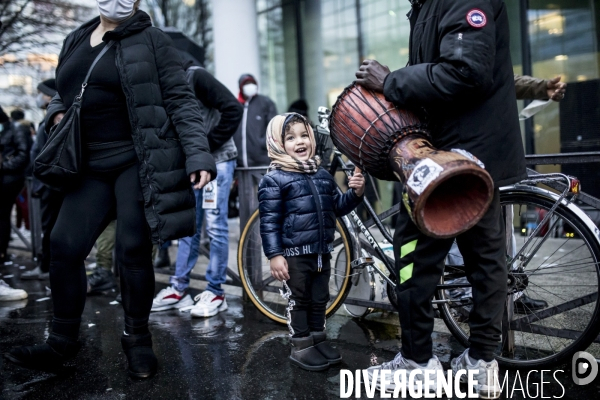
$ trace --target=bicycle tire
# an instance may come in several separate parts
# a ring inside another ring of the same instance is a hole
[[[270,274],[270,268],[267,260],[263,253],[260,237],[260,225],[259,210],[253,213],[241,234],[238,249],[238,269],[243,289],[250,299],[260,312],[275,322],[286,324],[287,320],[285,313],[287,302],[278,294],[282,284],[273,279]],[[338,218],[336,222],[336,238],[334,242],[335,253],[331,263],[330,294],[332,285],[337,286],[337,292],[331,294],[326,311],[326,317],[332,316],[343,303],[348,294],[350,287],[350,279],[351,261],[353,253],[349,234],[343,222]],[[262,288],[256,287],[250,275],[251,260],[257,261],[259,256],[261,259],[259,272]],[[335,256],[343,251],[347,254],[341,266],[333,261],[339,258]],[[344,277],[340,281],[339,276]]]
[[[600,249],[596,236],[583,219],[563,203],[559,205],[550,221],[546,222],[541,232],[546,228],[546,235],[534,238],[527,248],[533,248],[541,242],[537,257],[542,259],[540,265],[533,264],[535,256],[525,268],[527,285],[524,290],[509,292],[506,304],[510,305],[520,293],[527,294],[530,288],[534,288],[531,298],[542,295],[549,307],[526,314],[514,314],[519,317],[502,326],[505,335],[514,339],[513,353],[498,351],[495,358],[505,368],[548,368],[570,361],[574,353],[588,349],[600,332],[600,302],[597,297],[600,283]],[[521,205],[527,206],[525,218],[526,225],[530,224],[531,210],[538,214],[543,214],[542,210],[547,210],[556,202],[547,191],[515,188],[499,195],[503,207]],[[467,303],[454,306],[446,303],[437,305],[441,316],[452,335],[464,346],[468,348],[468,315],[469,307]],[[575,258],[566,254],[559,257],[555,253],[565,253],[569,246],[577,246]],[[450,291],[441,289],[435,294],[438,300],[447,299]],[[448,266],[444,275],[456,278],[458,269]],[[560,244],[549,257],[543,252]],[[566,300],[572,290],[577,298]],[[559,293],[548,289],[556,287],[563,288]],[[543,275],[557,274],[549,279]],[[557,352],[554,345],[562,345]],[[579,302],[581,306],[575,306],[574,302]],[[571,238],[570,245],[564,245]],[[515,271],[523,277],[522,271]],[[565,233],[567,229],[574,233]],[[535,340],[540,335],[541,341]],[[542,287],[544,281],[549,283]],[[594,352],[600,351],[594,347]],[[550,272],[537,272],[543,270]]]

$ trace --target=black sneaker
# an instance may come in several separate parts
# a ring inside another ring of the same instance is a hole
[[[92,294],[107,291],[116,288],[116,282],[113,273],[110,271],[100,267],[97,267],[92,274],[88,276],[88,280],[87,293]]]
[[[534,299],[523,294],[521,297],[514,301],[514,308],[517,313],[524,314],[530,314],[539,311],[548,307],[548,303],[544,300],[538,299]]]
[[[159,249],[157,257],[155,261],[154,266],[156,268],[170,267],[171,265],[168,248],[162,248],[160,249]]]

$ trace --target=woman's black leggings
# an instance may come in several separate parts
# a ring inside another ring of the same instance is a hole
[[[112,219],[117,218],[116,245],[117,264],[120,269],[121,289],[125,314],[126,330],[130,333],[136,333],[136,329],[146,330],[154,293],[154,274],[151,257],[152,246],[149,229],[144,213],[144,205],[138,173],[138,166],[135,164],[118,171],[95,176],[87,176],[77,188],[66,194],[57,220],[51,235],[51,254],[50,277],[54,307],[54,315],[53,332],[75,337],[78,333],[79,321],[84,309],[87,290],[87,283],[84,262],[98,237]]]

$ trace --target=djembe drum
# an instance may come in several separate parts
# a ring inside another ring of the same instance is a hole
[[[383,94],[371,91],[353,83],[341,94],[332,109],[330,120],[331,137],[336,147],[355,164],[375,177],[384,180],[399,180],[404,184],[403,201],[417,227],[428,236],[439,238],[453,237],[467,230],[476,224],[488,209],[493,196],[494,181],[483,168],[481,162],[468,152],[460,149],[445,151],[437,150],[430,144],[428,130],[412,112],[398,108],[384,98]]]

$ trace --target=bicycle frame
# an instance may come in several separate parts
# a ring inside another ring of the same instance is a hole
[[[360,268],[369,265],[387,281],[392,287],[396,287],[397,276],[393,264],[383,251],[369,230],[362,221],[354,209],[350,214],[351,220],[347,216],[342,218],[350,234],[353,244],[354,252],[353,261],[359,261],[353,268]],[[324,107],[318,107],[320,125],[316,126],[317,138],[317,154],[325,153],[327,147],[326,142],[330,135],[329,126],[329,119],[330,111]],[[373,248],[378,258],[382,260],[388,271],[394,277],[394,281],[371,261],[363,258],[361,252],[362,247],[359,237],[359,232],[363,234]],[[392,244],[393,238],[386,229],[367,198],[365,197],[362,202],[367,211],[386,240]],[[330,173],[333,177],[338,169],[344,170],[347,177],[351,177],[351,172],[354,168],[349,168],[342,158],[342,153],[334,148],[334,156],[329,168]],[[338,188],[339,193],[343,192]]]
[[[397,279],[393,265],[383,251],[369,230],[364,224],[354,209],[350,214],[352,221],[347,218],[343,219],[349,232],[350,232],[355,250],[354,260],[359,260],[361,257],[360,250],[362,247],[358,238],[358,231],[363,234],[375,251],[377,256],[384,264],[392,276]],[[393,239],[383,225],[367,198],[363,198],[363,203],[368,213],[374,220],[377,226],[387,240],[391,243]],[[338,168],[342,169],[350,178],[352,169],[348,167],[342,158],[340,152],[335,150],[333,162],[330,166],[330,172],[333,176]],[[391,279],[376,265],[371,261],[366,260],[360,264],[368,264],[374,269],[394,288],[397,284]],[[338,190],[341,194],[341,190],[338,187]]]
[[[500,188],[500,192],[509,192],[518,189],[529,192],[533,195],[537,195],[552,198],[555,202],[552,211],[556,209],[561,204],[565,206],[580,218],[594,235],[596,242],[600,247],[600,231],[598,228],[586,213],[574,203],[576,196],[576,192],[570,200],[567,196],[568,188],[560,195],[545,189],[530,185],[529,183],[544,183],[543,178],[539,179],[535,179],[528,179],[514,185]],[[539,224],[537,228],[533,231],[523,247],[522,248],[526,247],[539,231],[544,224],[548,221],[553,214],[550,211]],[[519,257],[522,251],[518,253],[510,260],[511,264]],[[551,175],[563,175],[561,174],[548,174]]]

